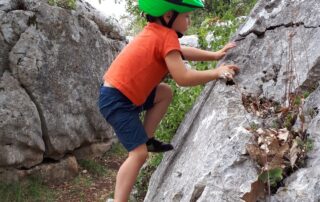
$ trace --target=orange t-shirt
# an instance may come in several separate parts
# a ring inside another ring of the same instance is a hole
[[[143,104],[151,92],[161,81],[168,72],[165,60],[166,55],[172,50],[176,50],[180,52],[180,44],[177,35],[175,31],[155,23],[148,23],[148,25],[144,28],[142,32],[137,35],[134,40],[127,45],[116,58],[106,72],[103,79],[111,84],[120,91],[136,105],[138,106]]]

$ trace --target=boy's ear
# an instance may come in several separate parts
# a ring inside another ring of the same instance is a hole
[[[163,16],[164,20],[168,23],[173,15],[173,12],[171,11],[166,12]]]

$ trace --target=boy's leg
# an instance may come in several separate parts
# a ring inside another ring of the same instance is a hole
[[[173,96],[172,91],[169,85],[162,83],[160,83],[157,88],[156,90],[156,94],[154,99],[154,103],[153,107],[148,110],[147,111],[144,120],[144,127],[147,134],[149,138],[155,137],[154,136],[155,131],[161,120],[167,111],[168,108],[171,102]]]
[[[146,160],[148,155],[147,147],[144,143],[133,150],[129,152],[129,154],[128,158],[124,161],[119,170],[117,175],[115,193],[115,202],[127,202],[129,198],[130,193],[137,177],[140,169]]]
[[[162,142],[155,139],[154,136],[155,131],[161,120],[167,111],[172,99],[172,92],[170,86],[166,84],[162,83],[160,83],[157,88],[155,92],[155,96],[153,102],[153,106],[147,110],[144,120],[144,127],[149,139],[147,143],[147,148],[149,152],[164,152],[169,151],[173,149],[173,147],[171,144],[167,144]]]
[[[127,202],[131,191],[140,169],[146,160],[148,153],[146,143],[148,140],[148,136],[140,119],[139,114],[141,107],[133,107],[132,103],[119,91],[117,89],[105,87],[101,87],[99,99],[99,105],[100,111],[111,126],[112,126],[120,141],[129,152],[128,158],[124,161],[119,170],[117,176],[115,192],[115,202]],[[154,100],[155,94],[154,92],[151,99]]]

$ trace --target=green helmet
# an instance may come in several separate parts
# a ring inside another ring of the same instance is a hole
[[[204,6],[201,0],[139,0],[139,8],[144,12],[150,15],[155,17],[159,17],[163,15],[167,12],[172,10],[177,12],[179,13],[183,13],[192,11],[198,8],[203,8]]]

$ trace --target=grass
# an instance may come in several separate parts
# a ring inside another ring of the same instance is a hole
[[[73,180],[73,184],[81,187],[85,187],[87,188],[91,186],[93,181],[91,178],[81,175],[79,175],[74,179]],[[77,191],[77,189],[74,190]]]
[[[79,160],[78,162],[80,166],[88,171],[92,174],[96,176],[104,176],[107,172],[106,168],[100,164],[93,160],[89,159],[90,160]]]
[[[6,183],[1,183],[0,186],[0,193],[1,199],[0,197],[1,202],[37,202],[44,201],[49,202],[54,201],[55,198],[57,193],[51,189],[47,186],[43,184],[39,178],[32,178],[24,182]]]
[[[45,185],[40,178],[30,178],[29,180],[12,183],[0,183],[0,202],[35,202],[72,201],[105,201],[105,198],[97,199],[99,197],[108,197],[112,198],[113,194],[116,173],[121,163],[127,157],[127,152],[121,144],[117,143],[112,146],[112,148],[101,157],[96,159],[84,160],[79,160],[80,172],[78,176],[71,181],[58,185]]]
[[[114,156],[122,156],[122,157],[127,155],[128,152],[127,151],[120,143],[115,143],[117,144],[113,144],[112,147],[105,155]]]

